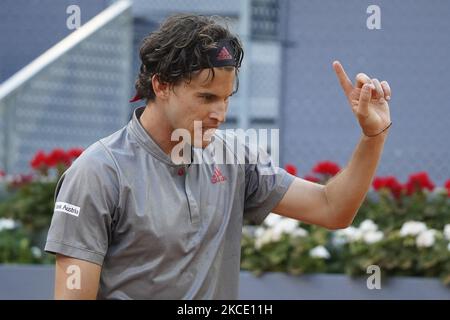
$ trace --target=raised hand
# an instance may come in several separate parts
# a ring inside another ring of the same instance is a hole
[[[356,117],[362,129],[363,133],[367,136],[374,136],[381,132],[389,126],[391,122],[389,106],[387,101],[391,99],[391,90],[387,81],[380,81],[375,78],[372,79],[364,73],[359,73],[356,77],[355,85],[353,85],[339,61],[334,61],[333,66],[343,90]]]

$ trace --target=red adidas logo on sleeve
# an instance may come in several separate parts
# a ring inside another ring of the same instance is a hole
[[[223,175],[219,169],[219,168],[216,167],[214,170],[214,173],[211,179],[211,182],[214,184],[219,182],[223,182],[227,180],[227,178]]]

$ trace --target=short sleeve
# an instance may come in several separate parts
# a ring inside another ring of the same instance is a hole
[[[296,177],[287,172],[283,169],[275,166],[270,156],[265,150],[258,148],[252,154],[251,148],[247,148],[248,152],[246,162],[250,162],[245,165],[245,194],[244,219],[249,222],[255,224],[260,224],[272,210],[281,200],[291,184]],[[257,161],[251,161],[252,156]]]
[[[58,182],[55,192],[55,205],[53,215],[46,242],[45,251],[52,253],[57,253],[102,265],[106,253],[111,239],[112,222],[119,198],[119,189],[117,173],[114,163],[105,149],[100,143],[96,143],[85,151],[62,176]]]

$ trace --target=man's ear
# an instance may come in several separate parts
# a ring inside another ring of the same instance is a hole
[[[156,74],[152,76],[152,82],[153,90],[155,94],[155,96],[161,99],[167,99],[169,96],[170,85],[167,83],[161,82],[158,76]]]

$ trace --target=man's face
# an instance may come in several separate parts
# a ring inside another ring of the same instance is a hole
[[[212,71],[209,69],[203,69],[192,76],[192,80],[188,83],[184,81],[174,86],[173,90],[170,90],[169,96],[164,110],[168,121],[173,129],[185,129],[190,132],[193,145],[194,133],[194,121],[201,121],[202,126],[202,130],[197,132],[197,137],[199,133],[208,140],[212,136],[214,132],[225,120],[229,99],[233,92],[235,77],[235,70],[231,67],[226,68],[214,68],[215,75],[212,80]],[[201,141],[202,147],[205,148],[211,141]],[[200,146],[196,143],[195,146]]]

